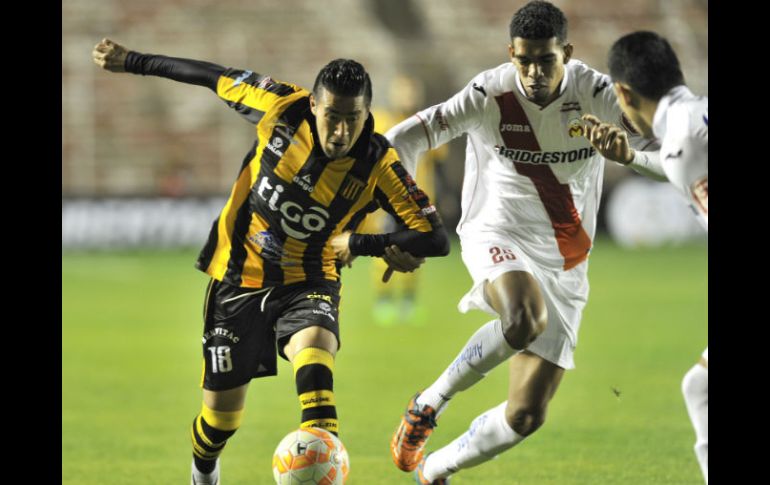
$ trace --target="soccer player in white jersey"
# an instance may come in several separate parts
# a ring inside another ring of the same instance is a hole
[[[609,149],[595,149],[583,135],[582,113],[599,113],[603,118],[621,123],[622,114],[611,86],[610,78],[571,58],[574,47],[567,42],[567,22],[561,10],[546,1],[530,2],[515,13],[510,24],[509,62],[478,74],[465,88],[445,102],[417,113],[385,133],[412,174],[421,153],[464,134],[468,135],[462,198],[462,216],[457,228],[462,244],[462,257],[472,277],[474,284],[458,305],[461,312],[477,308],[496,316],[475,332],[452,362],[430,386],[412,398],[390,445],[395,464],[404,471],[414,471],[419,484],[445,484],[451,474],[489,460],[525,439],[544,423],[547,407],[566,370],[574,367],[573,357],[581,315],[588,296],[587,260],[595,230],[605,157],[615,161],[628,146],[616,143]],[[451,397],[480,381],[490,370],[509,359],[510,378],[507,399],[477,417],[466,432],[448,445],[426,456],[422,449]],[[630,150],[636,164],[644,167],[658,153]],[[631,136],[631,143],[642,150],[645,140]]]
[[[661,157],[647,166],[647,173],[660,179],[668,179],[685,198],[704,227],[708,231],[708,97],[694,95],[686,86],[679,62],[669,43],[656,33],[643,31],[629,34],[616,41],[610,49],[608,63],[615,91],[622,109],[635,128],[648,138],[661,139]],[[697,362],[684,376],[682,387],[687,409],[696,432],[695,453],[705,479],[708,484],[708,348]],[[609,145],[620,143],[625,135],[619,127],[602,121],[595,116],[585,115],[588,126],[586,134],[593,143]],[[630,154],[625,154],[620,158],[627,160]]]

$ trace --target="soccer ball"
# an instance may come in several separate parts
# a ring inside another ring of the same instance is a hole
[[[302,428],[291,432],[282,439],[275,450],[272,461],[273,475],[277,485],[341,485],[346,482],[349,470],[349,460],[347,452],[341,441],[334,434],[319,428]]]

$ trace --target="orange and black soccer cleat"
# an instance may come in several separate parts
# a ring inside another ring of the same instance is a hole
[[[430,406],[419,407],[416,403],[416,399],[420,396],[419,391],[409,402],[400,424],[393,436],[391,443],[391,451],[393,460],[397,467],[403,471],[410,472],[415,470],[423,457],[423,449],[436,424],[436,411]]]

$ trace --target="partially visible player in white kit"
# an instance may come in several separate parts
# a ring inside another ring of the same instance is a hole
[[[621,108],[634,127],[646,137],[661,139],[661,157],[648,166],[648,174],[669,180],[684,197],[708,232],[708,97],[694,95],[686,86],[678,59],[667,40],[653,32],[635,32],[621,38],[613,44],[607,59],[613,83]],[[699,360],[685,375],[682,385],[686,406],[696,432],[695,452],[705,479],[708,484],[708,347]],[[617,126],[605,123],[595,116],[585,115],[588,126],[586,136],[593,142],[609,145],[622,142],[623,130]]]
[[[567,369],[574,368],[573,356],[581,317],[588,296],[587,260],[595,231],[605,157],[614,161],[631,148],[614,143],[611,149],[594,149],[583,135],[582,113],[597,113],[620,124],[622,115],[608,77],[571,58],[574,47],[567,42],[567,21],[560,9],[547,2],[533,1],[516,12],[511,20],[509,53],[511,61],[477,75],[465,88],[445,102],[422,111],[385,133],[412,174],[420,154],[464,134],[468,135],[462,198],[462,216],[457,228],[462,244],[462,256],[474,283],[458,305],[461,312],[480,308],[496,317],[479,328],[435,382],[411,399],[390,446],[395,464],[404,471],[414,471],[418,484],[446,484],[451,474],[487,461],[522,441],[544,423],[547,407]],[[424,457],[423,447],[451,397],[475,384],[497,365],[510,360],[508,398],[477,417],[466,432],[446,446]],[[630,151],[637,166],[653,165],[658,152]],[[634,146],[642,149],[647,140],[631,136]]]

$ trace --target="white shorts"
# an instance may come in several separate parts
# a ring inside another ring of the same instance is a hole
[[[546,330],[526,349],[537,355],[565,369],[575,368],[573,356],[583,309],[587,301],[589,286],[587,278],[587,261],[568,271],[546,269],[534,263],[516,244],[510,236],[492,233],[484,233],[470,237],[461,237],[462,258],[473,280],[473,285],[458,304],[459,311],[465,313],[472,309],[478,309],[494,315],[498,315],[484,298],[484,285],[486,281],[493,281],[504,273],[512,271],[524,271],[531,274],[538,282],[546,304],[548,316]]]

